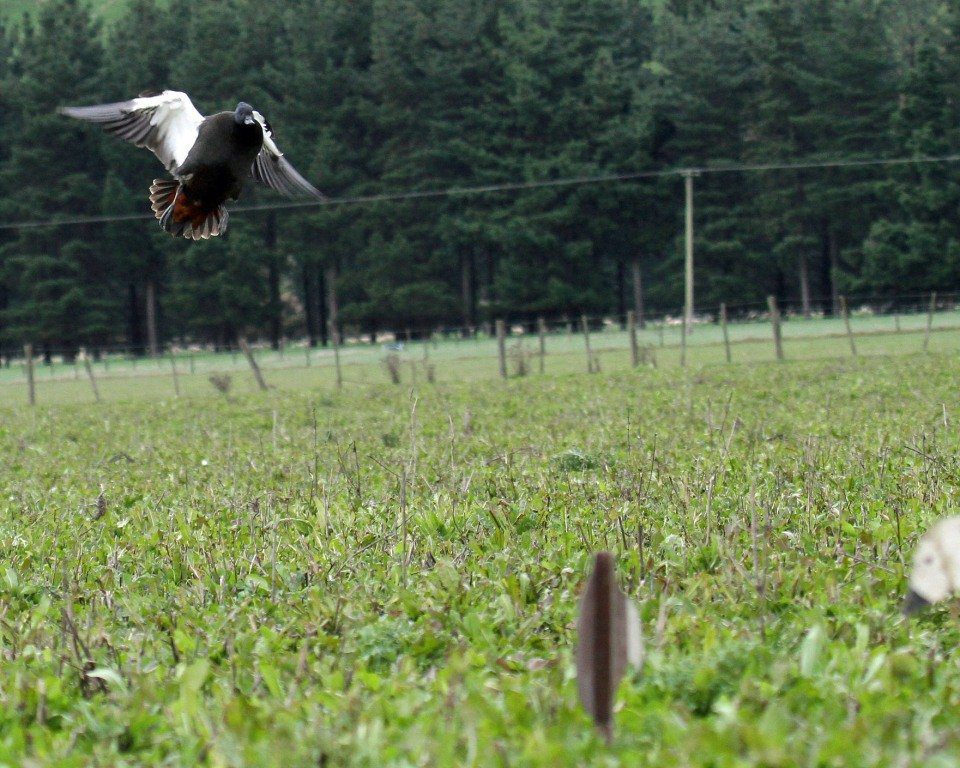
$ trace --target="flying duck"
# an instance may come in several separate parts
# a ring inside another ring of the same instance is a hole
[[[223,202],[238,198],[245,181],[249,177],[287,196],[303,195],[323,200],[323,195],[297,172],[278,149],[270,125],[262,115],[245,102],[238,103],[236,109],[203,117],[184,92],[166,90],[158,94],[145,94],[128,101],[90,106],[60,108],[59,113],[73,118],[101,124],[105,131],[152,151],[172,175],[173,179],[155,179],[150,188],[150,202],[161,227],[172,235],[198,240],[223,234],[227,230],[228,214]]]

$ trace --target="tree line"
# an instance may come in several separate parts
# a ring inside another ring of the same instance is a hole
[[[268,116],[290,160],[331,198],[711,165],[946,155],[960,150],[960,7],[935,0],[726,0],[287,0],[279,5],[250,0],[133,0],[105,24],[80,0],[46,0],[35,13],[0,25],[0,224],[148,212],[147,187],[164,171],[151,155],[56,114],[57,106],[127,99],[145,90],[184,89],[205,114],[248,102]],[[497,316],[517,319],[622,313],[633,306],[633,274],[640,273],[647,311],[675,310],[683,301],[683,179],[651,177],[622,182],[534,188],[485,194],[242,213],[232,217],[229,236],[197,244],[173,239],[143,220],[0,229],[0,347],[31,342],[44,352],[121,344],[144,351],[154,337],[230,345],[241,333],[278,341],[288,335],[326,344],[331,300],[343,327],[361,332],[475,326]],[[705,175],[696,179],[697,302],[706,305],[760,302],[767,295],[830,312],[840,292],[896,297],[930,289],[960,289],[960,162],[887,167],[854,167]],[[275,201],[271,191],[247,188],[243,203]]]

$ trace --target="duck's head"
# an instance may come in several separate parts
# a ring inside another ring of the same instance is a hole
[[[234,119],[237,124],[252,125],[256,122],[252,106],[245,102],[239,102],[234,113]]]

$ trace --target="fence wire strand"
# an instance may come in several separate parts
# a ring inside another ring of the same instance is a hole
[[[753,173],[781,170],[805,170],[839,168],[857,168],[927,164],[946,164],[960,161],[960,153],[938,156],[922,156],[891,158],[844,158],[815,161],[709,165],[619,173],[590,175],[553,179],[517,180],[491,184],[390,192],[375,194],[326,198],[319,200],[265,203],[231,208],[231,213],[277,211],[396,202],[411,200],[476,195],[554,187],[561,187],[633,181],[653,178],[693,176],[714,174]],[[13,222],[0,222],[0,230],[31,229],[123,222],[154,219],[154,215],[149,213],[82,216]]]

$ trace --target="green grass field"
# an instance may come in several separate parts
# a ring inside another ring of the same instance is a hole
[[[475,766],[949,766],[960,762],[960,671],[953,652],[960,638],[956,606],[941,607],[907,622],[897,612],[912,544],[934,518],[958,511],[959,332],[937,331],[923,355],[918,333],[861,338],[860,358],[850,358],[845,339],[787,340],[787,362],[768,362],[770,341],[738,341],[733,365],[722,364],[722,347],[691,344],[691,363],[682,371],[665,345],[655,368],[632,369],[621,351],[601,353],[603,372],[588,376],[575,337],[566,356],[555,338],[545,374],[500,381],[489,356],[431,352],[439,381],[389,385],[377,351],[345,367],[348,386],[336,393],[327,366],[266,369],[275,391],[253,393],[241,368],[230,400],[214,392],[199,367],[175,399],[168,374],[105,377],[103,404],[93,404],[86,381],[40,379],[40,407],[24,407],[22,382],[12,381],[0,412],[0,764],[10,766]],[[572,659],[577,595],[594,550],[615,551],[623,587],[638,601],[648,648],[647,666],[619,689],[614,744],[598,739],[577,703]]]

